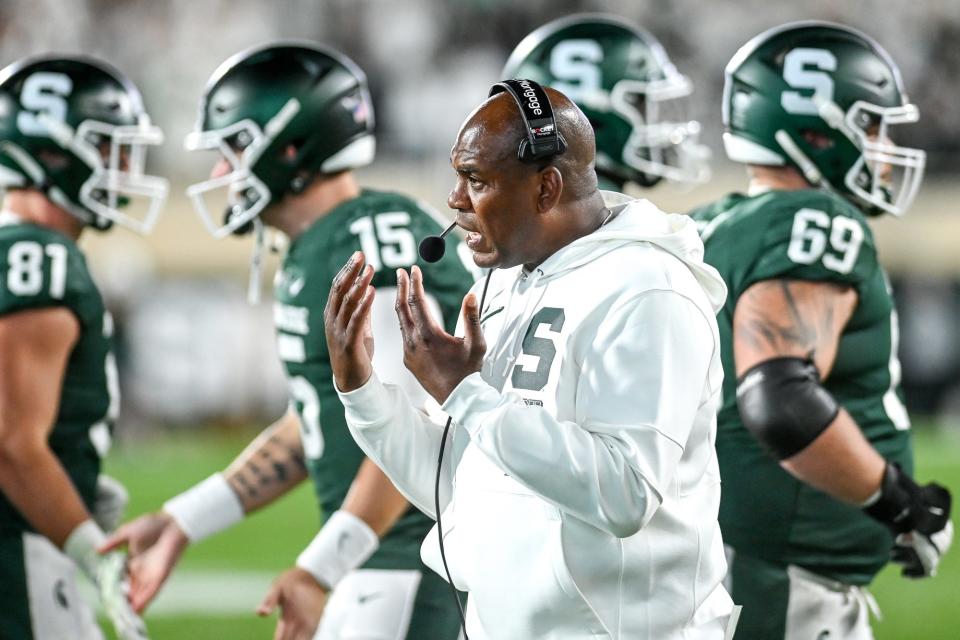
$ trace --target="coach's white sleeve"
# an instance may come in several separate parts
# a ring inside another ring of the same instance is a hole
[[[367,456],[377,464],[410,502],[435,520],[434,485],[436,480],[437,460],[443,427],[429,419],[426,414],[413,406],[402,389],[394,385],[384,385],[375,374],[361,387],[348,393],[337,391],[345,409],[345,418],[354,439]],[[450,502],[452,483],[451,438],[448,434],[447,450],[441,475],[440,490],[441,510]]]
[[[675,291],[647,291],[612,309],[579,348],[576,335],[567,349],[580,351],[575,420],[559,421],[541,406],[527,406],[515,392],[500,393],[475,373],[463,380],[446,401],[442,408],[470,433],[472,441],[503,471],[562,510],[618,537],[630,536],[647,523],[662,502],[665,490],[675,485],[677,467],[704,393],[714,345],[712,326],[694,303]]]

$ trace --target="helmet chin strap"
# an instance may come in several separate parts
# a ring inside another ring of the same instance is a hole
[[[258,216],[252,220],[254,235],[254,245],[251,256],[248,286],[248,302],[253,305],[258,305],[261,300],[262,270],[263,252],[265,244],[265,226]]]
[[[783,150],[799,167],[806,180],[812,185],[829,191],[833,191],[832,187],[823,178],[822,174],[809,157],[805,154],[791,137],[785,130],[781,129],[775,133],[775,139]]]
[[[44,183],[46,179],[46,175],[42,168],[33,158],[17,145],[8,141],[0,142],[0,148],[11,157],[11,158],[29,178],[34,185],[40,185]],[[21,178],[19,186],[25,186],[25,183]]]
[[[97,228],[95,216],[70,201],[60,188],[50,182],[42,166],[20,147],[11,142],[0,142],[0,148],[11,157],[29,177],[31,182],[43,191],[47,198],[56,205],[73,215],[85,224],[93,226]]]

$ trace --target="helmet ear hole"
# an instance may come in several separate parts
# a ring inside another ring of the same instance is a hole
[[[49,171],[58,171],[66,169],[72,160],[64,153],[55,151],[48,149],[39,149],[36,153],[37,158],[44,166]]]
[[[292,173],[288,186],[289,191],[295,195],[303,193],[314,177],[314,172],[303,167],[305,140],[300,139],[292,141],[285,145],[279,152],[279,162],[286,166]]]
[[[834,140],[830,137],[822,132],[808,128],[800,130],[801,137],[809,146],[818,151],[830,149],[835,146]]]
[[[301,170],[294,175],[290,182],[289,189],[294,194],[299,194],[303,193],[312,180],[312,174],[305,170]]]
[[[284,146],[280,153],[280,160],[286,164],[291,165],[295,165],[299,158],[299,152],[302,145],[300,140]]]

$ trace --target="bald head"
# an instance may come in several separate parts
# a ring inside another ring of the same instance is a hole
[[[448,198],[448,205],[457,211],[457,225],[467,233],[466,242],[478,266],[485,268],[502,268],[523,264],[531,268],[565,245],[596,230],[608,214],[598,189],[594,167],[595,147],[593,130],[583,113],[560,92],[546,88],[558,130],[568,144],[564,153],[538,162],[521,162],[518,158],[519,143],[528,137],[520,108],[509,93],[500,93],[484,101],[467,119],[461,128],[451,153],[451,164],[457,175],[457,181]]]
[[[540,165],[549,163],[558,169],[563,179],[564,191],[562,201],[578,200],[596,192],[597,184],[595,169],[595,141],[593,129],[583,112],[564,94],[550,87],[544,87],[553,109],[557,129],[567,143],[566,152],[546,161]],[[519,106],[510,94],[502,92],[489,98],[470,115],[461,128],[459,138],[476,136],[483,139],[484,152],[498,162],[512,162],[519,166],[537,167],[537,163],[521,163],[517,157],[519,145],[528,136]]]

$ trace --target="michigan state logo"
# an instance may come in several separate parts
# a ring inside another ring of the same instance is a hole
[[[543,324],[548,326],[547,333],[560,335],[565,319],[564,310],[559,308],[545,307],[536,312],[530,322],[522,343],[522,353],[526,356],[535,357],[537,362],[535,370],[531,371],[527,369],[520,363],[515,365],[511,377],[511,381],[514,388],[536,391],[542,390],[547,384],[552,365],[556,355],[556,348],[553,337],[537,336],[538,330]]]

